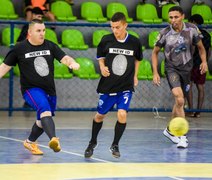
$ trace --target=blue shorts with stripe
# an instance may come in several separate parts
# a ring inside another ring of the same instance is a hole
[[[35,110],[37,111],[37,120],[41,120],[40,119],[41,112],[42,113],[46,111],[50,111],[52,114],[52,116],[54,116],[54,112],[56,108],[57,97],[56,96],[52,96],[48,95],[45,91],[40,88],[31,88],[27,90],[26,90],[23,96],[24,100]]]
[[[122,92],[106,94],[100,94],[99,100],[97,108],[98,113],[101,114],[105,114],[109,112],[109,111],[113,109],[113,108],[116,103],[116,108],[119,109],[123,109],[127,111],[128,111],[130,104],[130,102],[132,98],[132,92],[130,91],[124,91]]]

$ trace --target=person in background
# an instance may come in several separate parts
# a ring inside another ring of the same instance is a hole
[[[193,65],[193,60],[194,46],[196,45],[198,49],[201,60],[200,69],[200,73],[203,74],[208,70],[206,58],[206,53],[201,39],[202,35],[197,26],[193,24],[183,22],[184,18],[184,12],[180,6],[175,6],[170,8],[168,13],[170,25],[160,31],[158,38],[152,53],[153,80],[153,83],[158,86],[160,86],[160,77],[158,71],[158,55],[161,49],[164,48],[165,62],[165,71],[167,80],[173,96],[175,101],[174,105],[172,109],[172,115],[171,119],[175,117],[180,117],[185,118],[184,106],[186,97],[190,87],[190,76]],[[188,140],[186,135],[180,137],[174,136],[169,130],[168,126],[163,132],[164,136],[168,138],[174,143],[176,143],[178,148],[188,148]]]
[[[45,39],[45,26],[42,20],[38,19],[33,19],[29,25],[28,34],[28,38],[18,43],[9,51],[0,67],[0,78],[4,76],[12,67],[18,65],[20,72],[20,78],[21,90],[23,98],[31,107],[37,111],[37,119],[33,126],[30,134],[28,138],[23,142],[24,147],[30,151],[34,155],[42,155],[43,153],[39,148],[36,141],[45,131],[50,140],[48,146],[55,152],[59,152],[61,149],[59,139],[56,135],[55,124],[53,118],[56,107],[57,98],[56,93],[54,78],[54,59],[58,60],[72,69],[79,69],[79,64],[75,62],[73,58],[65,54],[57,45],[52,42]]]
[[[200,117],[200,110],[202,109],[202,107],[204,100],[204,93],[205,95],[204,89],[205,91],[204,87],[206,79],[206,74],[201,74],[200,66],[201,64],[201,59],[199,55],[199,52],[197,47],[195,47],[195,51],[193,55],[193,62],[194,62],[192,71],[191,75],[191,79],[190,88],[187,99],[188,101],[188,105],[189,109],[193,109],[193,93],[192,88],[193,82],[196,86],[198,91],[198,93],[197,110],[199,110],[198,112],[192,112],[185,114],[188,115],[190,117]],[[200,27],[199,28],[199,29],[203,36],[202,40],[205,50],[206,50],[207,60],[207,62],[210,57],[211,53],[211,37],[209,33],[204,29]],[[193,14],[189,19],[189,23],[190,22],[198,26],[203,24],[204,22],[204,21],[201,15],[197,14]]]
[[[43,15],[44,15],[42,10],[38,7],[34,7],[31,11],[32,12],[32,16],[29,17],[31,17],[30,21],[33,19],[38,19],[42,20],[43,19]],[[17,40],[17,42],[19,42],[25,40],[27,38],[29,25],[28,23],[26,24],[22,27],[22,29],[20,35]]]
[[[194,0],[193,4],[204,4],[204,1],[200,0]]]
[[[32,9],[35,7],[39,7],[43,12],[45,18],[49,19],[49,21],[54,22],[56,21],[55,18],[54,14],[50,11],[50,0],[25,0],[25,9],[26,19],[27,21],[31,21],[32,19]]]
[[[157,3],[159,7],[163,7],[162,6],[170,3],[177,4],[175,5],[179,6],[180,0],[156,0],[156,5]],[[144,4],[146,3],[146,0],[143,0],[139,3]]]
[[[180,0],[157,0],[158,6],[161,7],[164,5],[171,3],[176,5],[179,6],[180,4]]]

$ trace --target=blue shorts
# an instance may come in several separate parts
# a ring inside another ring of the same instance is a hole
[[[32,88],[27,90],[26,90],[23,96],[24,100],[35,110],[37,111],[37,120],[40,120],[40,114],[46,111],[50,111],[52,114],[52,116],[54,116],[54,112],[56,108],[56,103],[57,99],[56,96],[52,96],[48,95],[45,91],[40,88]]]
[[[105,114],[109,112],[114,106],[115,104],[117,105],[117,109],[123,109],[127,111],[128,111],[130,104],[130,102],[132,98],[132,92],[130,91],[123,91],[123,92],[107,94],[100,94],[99,100],[97,108],[98,113],[101,114]]]

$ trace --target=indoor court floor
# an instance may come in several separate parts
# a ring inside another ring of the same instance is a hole
[[[14,112],[12,117],[8,117],[7,112],[0,112],[0,180],[98,180],[192,180],[207,180],[212,179],[212,120],[211,113],[202,113],[200,118],[188,118],[190,125],[190,130],[188,134],[189,146],[187,149],[179,149],[168,139],[161,134],[169,121],[170,112],[155,114],[152,112],[129,112],[127,128],[121,140],[119,145],[121,156],[119,159],[113,158],[109,150],[109,148],[113,139],[114,127],[116,120],[116,116],[115,112],[110,112],[105,120],[101,131],[98,138],[98,146],[95,150],[91,159],[84,159],[84,151],[88,144],[91,134],[92,118],[96,112],[56,112],[55,122],[57,135],[60,139],[62,151],[58,153],[54,153],[48,146],[48,139],[45,133],[37,141],[45,154],[42,156],[31,155],[23,146],[23,141],[28,137],[31,127],[34,124],[35,112]]]

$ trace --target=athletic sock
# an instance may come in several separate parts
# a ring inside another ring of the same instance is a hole
[[[92,136],[90,142],[91,143],[92,143],[96,144],[97,142],[97,137],[100,130],[102,128],[103,122],[101,122],[99,123],[94,120],[93,119],[92,132]]]
[[[121,123],[118,121],[117,120],[114,131],[115,135],[114,133],[114,139],[112,144],[114,145],[118,145],[119,142],[122,136],[124,131],[125,131],[126,125],[126,123]]]
[[[48,135],[49,139],[53,139],[51,138],[56,137],[55,126],[53,119],[51,116],[45,116],[47,117],[42,117],[41,120],[41,122],[44,132]]]
[[[36,121],[32,127],[31,133],[30,134],[28,138],[29,141],[34,142],[38,139],[38,137],[45,131],[43,129],[37,126]]]

